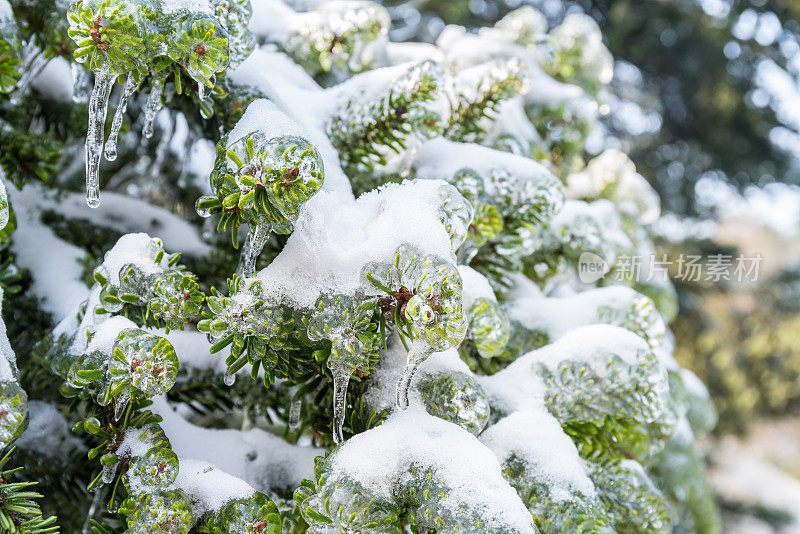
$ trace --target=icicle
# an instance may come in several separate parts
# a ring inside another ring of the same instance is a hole
[[[198,96],[201,101],[202,101],[206,100],[207,96],[206,87],[203,83],[198,83]]]
[[[397,385],[396,398],[396,406],[401,409],[405,409],[409,406],[408,394],[412,380],[420,364],[425,360],[426,352],[424,351],[414,343],[411,346],[407,356],[407,361]]]
[[[110,94],[116,75],[109,70],[96,71],[94,86],[89,103],[89,121],[85,147],[86,169],[86,192],[87,204],[93,208],[99,206],[99,170],[104,137],[104,127],[107,111],[107,107]]]
[[[143,130],[143,135],[148,139],[152,137],[154,129],[154,124],[155,118],[162,106],[161,101],[163,90],[164,80],[163,76],[153,76],[152,81],[151,90],[145,105],[144,123]]]
[[[270,230],[270,226],[263,223],[256,223],[250,230],[242,249],[239,266],[237,272],[242,276],[246,278],[251,276],[255,273],[256,261],[266,243]]]
[[[125,80],[124,86],[116,109],[109,136],[105,146],[105,156],[106,160],[111,161],[115,160],[117,156],[117,145],[119,133],[124,117],[129,97],[133,94],[137,87],[137,84],[131,74],[128,74]]]
[[[302,407],[302,398],[298,397],[293,399],[289,411],[288,423],[290,430],[296,430],[300,425],[300,419]]]
[[[88,71],[80,64],[76,62],[70,62],[73,80],[73,86],[72,99],[74,103],[84,103],[88,101],[89,97],[89,85],[90,79]]]
[[[339,368],[332,370],[333,378],[334,395],[333,402],[333,439],[336,444],[340,444],[344,441],[342,431],[346,413],[346,398],[350,377],[349,371],[345,368]]]
[[[223,380],[225,385],[229,387],[234,385],[236,378],[235,374],[231,374],[226,372]]]

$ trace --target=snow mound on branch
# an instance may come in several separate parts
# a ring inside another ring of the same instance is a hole
[[[455,263],[448,235],[439,217],[439,188],[443,182],[424,180],[387,185],[363,195],[353,203],[342,202],[341,196],[322,191],[309,201],[310,206],[302,212],[281,254],[267,267],[258,273],[254,278],[262,282],[264,293],[274,299],[287,301],[301,308],[312,306],[321,294],[336,294],[353,295],[362,282],[361,270],[368,263],[374,261],[393,262],[395,253],[401,244],[412,243],[423,253],[438,255]]]
[[[557,501],[570,500],[573,490],[589,497],[595,494],[594,485],[586,474],[583,463],[574,443],[563,431],[559,422],[545,410],[525,410],[511,414],[485,430],[479,440],[493,452],[501,464],[516,456],[526,463],[526,474],[536,481],[546,484],[551,490],[551,497]]]
[[[380,426],[349,439],[336,453],[331,466],[330,478],[348,477],[358,482],[378,497],[389,501],[393,500],[399,481],[408,477],[408,471],[413,465],[432,471],[436,480],[444,487],[439,505],[458,515],[460,508],[477,511],[485,521],[485,528],[507,528],[511,533],[535,533],[530,514],[515,491],[502,477],[500,465],[492,452],[467,431],[453,424],[427,414],[424,410],[410,408],[393,414]]]
[[[646,342],[634,333],[616,326],[596,324],[573,329],[566,335],[555,342],[530,352],[516,360],[505,369],[491,376],[479,377],[479,382],[494,406],[498,406],[502,411],[509,413],[520,410],[543,407],[545,387],[534,368],[537,364],[542,364],[554,370],[564,360],[572,360],[584,362],[592,367],[597,376],[603,377],[607,371],[606,365],[610,355],[618,356],[621,360],[632,367],[639,365],[639,354],[651,351]]]

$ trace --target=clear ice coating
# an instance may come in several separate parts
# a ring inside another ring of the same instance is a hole
[[[397,332],[408,353],[407,362],[397,386],[397,406],[402,409],[408,407],[408,389],[418,367],[430,354],[457,346],[463,341],[468,327],[462,307],[462,281],[459,272],[452,263],[438,256],[424,254],[411,245],[404,244],[399,247],[394,262],[375,262],[367,264],[362,271],[362,277],[365,283],[364,287],[373,294],[384,295],[380,300],[380,306],[387,321],[393,321]]]
[[[343,442],[342,429],[346,413],[346,396],[350,377],[357,369],[368,369],[370,365],[370,358],[376,354],[379,346],[380,340],[371,322],[376,306],[375,299],[367,298],[359,290],[353,298],[343,295],[323,295],[316,301],[314,311],[310,318],[307,332],[310,340],[321,340],[326,339],[331,342],[331,350],[326,363],[332,374],[334,391],[333,406],[333,439],[336,444]]]
[[[8,199],[7,191],[4,183],[2,179],[0,179],[0,229],[4,229],[9,220],[10,214],[10,207]],[[0,172],[0,176],[4,176],[1,170]]]
[[[299,397],[292,400],[290,407],[288,419],[288,423],[290,430],[296,430],[300,425],[300,420],[302,409],[302,398]]]
[[[224,384],[229,387],[234,385],[236,379],[236,375],[235,374],[227,373],[227,371],[224,375],[223,380]]]
[[[239,266],[237,270],[240,275],[246,278],[254,275],[256,267],[256,261],[263,249],[270,234],[270,226],[263,223],[256,223],[249,231],[242,249]]]
[[[142,132],[145,138],[151,138],[154,131],[154,124],[156,116],[161,109],[162,105],[162,95],[164,87],[164,75],[160,75],[151,77],[151,89],[145,105],[144,123]]]
[[[86,174],[86,192],[87,204],[93,208],[99,206],[99,172],[104,140],[104,128],[107,111],[108,102],[113,84],[117,76],[109,70],[100,70],[95,73],[95,82],[90,99],[88,109],[89,118],[87,135],[85,144]]]
[[[335,443],[339,444],[344,441],[343,434],[343,428],[346,412],[346,398],[350,377],[350,371],[340,366],[332,371],[333,377],[334,398],[333,405],[334,412],[333,421],[333,438]]]
[[[134,490],[138,492],[145,491],[156,491],[168,488],[175,480],[179,471],[179,461],[177,456],[170,448],[157,446],[148,450],[144,455],[135,457],[130,464],[130,469],[127,474],[129,482]]]
[[[74,103],[83,103],[88,102],[90,91],[90,79],[89,72],[79,63],[73,62],[70,63],[73,80],[73,86],[72,99]]]
[[[110,133],[105,146],[105,158],[109,161],[115,160],[117,156],[117,146],[119,133],[127,107],[128,100],[132,94],[136,91],[138,85],[135,80],[133,74],[128,74],[126,78],[113,120]]]

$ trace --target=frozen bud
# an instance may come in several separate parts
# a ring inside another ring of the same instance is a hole
[[[176,479],[179,469],[179,462],[176,454],[170,449],[166,447],[153,447],[142,456],[135,457],[130,464],[130,468],[127,474],[130,485],[136,493],[159,491],[168,488]]]
[[[128,531],[132,534],[187,534],[194,523],[191,504],[188,498],[179,490],[170,490],[144,494],[140,496],[133,513],[128,516]]]
[[[468,374],[457,372],[444,372],[440,373],[427,374],[419,379],[416,386],[428,413],[458,425],[476,435],[480,434],[488,422],[490,409],[485,393],[479,384]]]

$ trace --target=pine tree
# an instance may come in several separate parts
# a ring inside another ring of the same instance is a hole
[[[389,42],[388,10],[371,2],[284,3],[280,0],[77,0],[68,5],[49,0],[0,0],[0,284],[4,293],[0,367],[0,447],[18,447],[0,462],[0,525],[7,532],[169,533],[719,532],[720,524],[693,437],[714,427],[714,410],[697,378],[675,364],[667,322],[675,313],[674,289],[665,283],[615,279],[625,254],[654,254],[648,228],[659,215],[659,199],[623,153],[609,151],[585,163],[584,145],[610,77],[610,57],[592,20],[574,15],[549,31],[544,16],[526,6],[475,34],[450,26],[435,44]],[[584,252],[602,257],[610,273],[588,283],[579,274]]]

